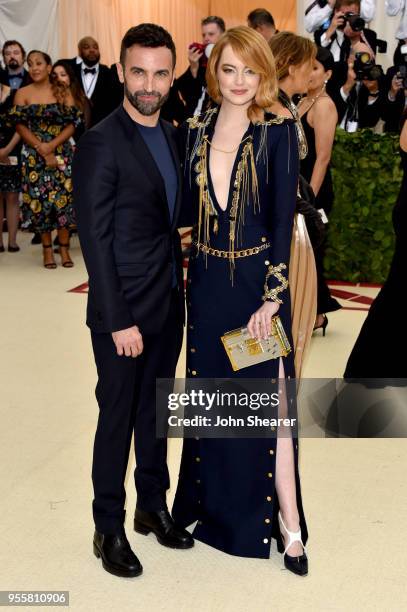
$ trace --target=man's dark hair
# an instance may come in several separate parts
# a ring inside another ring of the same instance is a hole
[[[138,45],[142,47],[153,48],[166,47],[171,51],[173,59],[173,65],[175,68],[176,60],[176,52],[175,45],[171,36],[164,28],[155,24],[145,23],[131,28],[126,32],[121,44],[120,57],[120,62],[124,68],[126,51],[134,45]]]
[[[225,22],[221,17],[215,16],[209,16],[207,17],[201,21],[201,26],[203,26],[208,25],[213,23],[217,25],[222,32],[226,32],[226,27]]]
[[[270,12],[265,9],[259,8],[250,12],[247,18],[249,25],[254,29],[258,27],[263,25],[267,25],[275,28],[275,22],[273,17]]]
[[[338,11],[343,7],[349,6],[353,4],[359,5],[358,6],[360,12],[360,4],[361,4],[360,0],[336,0],[335,7],[334,5],[334,10]]]
[[[5,50],[9,47],[14,45],[19,46],[20,49],[22,53],[24,60],[26,57],[26,52],[24,48],[20,42],[16,40],[8,40],[4,42],[2,50],[3,58],[4,56]]]

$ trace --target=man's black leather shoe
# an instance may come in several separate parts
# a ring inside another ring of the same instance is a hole
[[[93,549],[94,553],[97,558],[102,558],[102,565],[106,571],[117,576],[124,577],[134,577],[138,576],[142,573],[143,569],[138,559],[131,549],[130,545],[125,534],[105,535],[95,531],[93,543]]]
[[[189,532],[176,526],[172,518],[167,510],[152,512],[147,512],[136,508],[134,520],[134,528],[136,532],[146,535],[153,531],[159,543],[170,548],[185,549],[191,548],[195,543]]]

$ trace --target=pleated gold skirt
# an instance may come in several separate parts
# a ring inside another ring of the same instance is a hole
[[[317,275],[314,254],[307,230],[303,214],[295,214],[291,246],[289,277],[289,283],[291,300],[292,334],[294,347],[294,362],[297,380],[300,378],[307,350],[309,346],[316,318],[317,304]]]

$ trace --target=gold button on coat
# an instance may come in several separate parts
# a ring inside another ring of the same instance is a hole
[[[273,501],[272,500],[271,496],[267,496],[266,500],[269,502]]]
[[[268,474],[269,479],[270,478],[272,478],[272,474],[270,471]]]
[[[266,538],[264,538],[263,541],[264,544],[267,544],[268,543],[268,539]]]
[[[269,524],[270,523],[270,519],[268,518],[266,518],[265,521],[266,524]]]
[[[269,266],[270,265],[270,261],[269,260],[265,260],[265,262],[264,262],[266,266]]]
[[[196,462],[200,462],[200,457],[196,457],[195,460],[196,458]]]

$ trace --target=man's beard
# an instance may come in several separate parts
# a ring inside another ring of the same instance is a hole
[[[98,55],[96,59],[86,59],[82,58],[85,65],[89,67],[92,67],[96,65],[100,60],[100,55]]]
[[[21,67],[20,66],[19,62],[15,59],[10,59],[8,63],[7,67],[12,70],[16,70]]]
[[[146,90],[142,90],[134,92],[135,93],[130,92],[125,82],[124,87],[125,95],[134,108],[140,112],[144,116],[151,116],[155,114],[164,104],[168,100],[170,91],[167,94],[163,95],[156,91],[147,92]],[[157,97],[156,101],[152,102],[144,102],[138,98],[143,95],[152,95]]]

